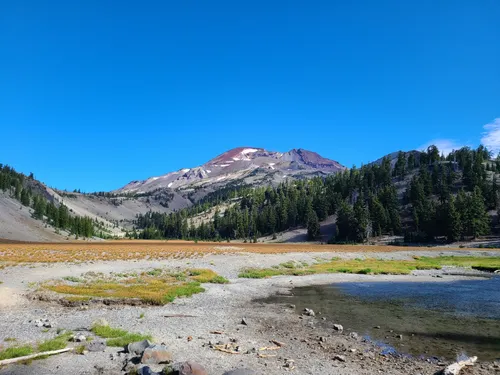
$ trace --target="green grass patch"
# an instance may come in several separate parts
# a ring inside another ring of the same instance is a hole
[[[415,257],[411,260],[399,260],[365,259],[357,258],[353,260],[343,260],[338,258],[334,258],[330,261],[322,262],[309,266],[298,264],[294,262],[283,263],[279,266],[274,266],[270,268],[261,269],[251,268],[242,270],[238,277],[243,278],[265,278],[280,275],[303,275],[325,273],[344,273],[367,274],[391,274],[402,275],[409,274],[415,270],[421,270],[440,269],[444,266],[456,266],[487,271],[494,271],[500,269],[500,257],[447,256],[433,258],[429,257]]]
[[[10,347],[0,351],[0,360],[2,360],[21,357],[33,354],[34,351],[32,346],[28,345],[22,345],[24,346],[20,346]]]
[[[39,352],[49,351],[62,349],[66,348],[68,342],[72,336],[72,332],[66,332],[60,335],[59,335],[52,339],[48,340],[45,341],[39,344],[37,348]]]
[[[147,339],[152,341],[152,336],[135,333],[131,333],[125,330],[104,325],[97,325],[92,328],[92,332],[98,336],[105,338],[108,346],[119,347],[123,347],[127,345],[132,342],[141,341]]]

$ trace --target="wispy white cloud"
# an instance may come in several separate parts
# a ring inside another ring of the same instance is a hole
[[[481,143],[490,151],[495,155],[500,152],[500,118],[495,118],[492,122],[487,124],[483,126],[484,131],[482,134]]]
[[[444,154],[446,156],[452,152],[453,150],[457,150],[466,145],[460,143],[456,140],[450,139],[435,139],[419,147],[418,150],[426,151],[429,146],[434,145],[439,149],[440,153]]]

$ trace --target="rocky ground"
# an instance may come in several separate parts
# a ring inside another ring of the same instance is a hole
[[[459,276],[432,277],[437,271],[420,273],[416,276],[381,276],[332,274],[252,280],[236,278],[242,267],[267,267],[291,260],[311,262],[318,258],[328,259],[333,256],[362,257],[359,253],[340,254],[324,253],[291,253],[271,255],[250,254],[214,255],[194,259],[155,261],[85,263],[76,265],[62,264],[10,267],[0,270],[0,339],[0,345],[9,346],[13,343],[4,339],[16,339],[16,344],[41,341],[55,336],[58,328],[73,331],[87,337],[93,335],[88,331],[95,320],[104,319],[112,326],[135,332],[152,335],[155,343],[165,345],[174,362],[192,361],[203,366],[207,374],[218,375],[230,370],[245,368],[253,370],[257,374],[283,374],[287,373],[308,374],[433,374],[443,369],[444,363],[381,354],[380,349],[363,340],[350,329],[349,322],[338,322],[334,317],[300,311],[288,304],[272,305],[254,301],[278,293],[287,295],[291,287],[349,281],[377,280],[442,281]],[[100,272],[136,270],[150,267],[189,267],[210,268],[231,280],[229,284],[206,284],[206,292],[187,298],[182,298],[162,307],[96,305],[68,308],[61,305],[29,300],[26,296],[36,283],[55,277],[77,276],[88,271]],[[82,354],[66,353],[25,364],[10,365],[0,369],[1,374],[123,374],[135,367],[130,362],[131,356],[119,348],[108,347],[101,351]],[[463,374],[492,374],[500,370],[494,363],[480,363],[465,370]],[[410,252],[372,254],[368,256],[379,258],[407,258],[415,254]],[[343,325],[342,330],[335,329],[334,324]],[[423,251],[419,255],[437,255]],[[229,353],[216,348],[237,352]],[[498,254],[485,251],[485,255]],[[274,349],[258,350],[265,347]]]

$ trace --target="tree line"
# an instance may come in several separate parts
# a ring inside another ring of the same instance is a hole
[[[253,242],[259,237],[302,226],[307,228],[309,240],[317,240],[320,236],[320,222],[332,215],[336,215],[336,233],[329,241],[359,243],[380,235],[403,235],[406,242],[454,241],[488,234],[491,229],[491,217],[487,211],[499,209],[499,197],[496,174],[500,169],[500,159],[492,160],[489,151],[481,145],[476,149],[464,147],[444,157],[435,146],[431,146],[424,152],[399,152],[393,162],[387,156],[379,162],[348,170],[333,175],[305,180],[288,181],[276,186],[259,187],[233,186],[211,194],[192,207],[168,214],[150,212],[136,217],[134,231],[128,235],[137,238],[158,238],[216,240],[245,239]]]

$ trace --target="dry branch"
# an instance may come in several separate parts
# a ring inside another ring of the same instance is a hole
[[[64,353],[65,352],[72,351],[75,349],[73,348],[66,348],[64,349],[42,352],[25,356],[14,358],[2,360],[0,362],[0,366],[1,366],[14,363],[32,359],[43,356],[47,356]]]
[[[228,349],[224,346],[226,345],[215,345],[214,348],[215,349],[219,351],[231,354],[241,354],[240,352],[233,350]]]

